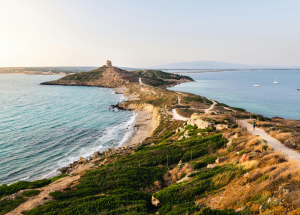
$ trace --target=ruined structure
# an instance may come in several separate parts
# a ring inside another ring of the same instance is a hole
[[[112,65],[111,61],[107,60],[106,63],[107,68],[108,67],[112,67]]]

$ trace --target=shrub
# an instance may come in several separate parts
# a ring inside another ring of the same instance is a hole
[[[62,174],[57,176],[56,176],[50,179],[51,182],[53,182],[59,179],[70,175],[66,174]]]
[[[21,190],[28,189],[33,189],[42,187],[47,185],[51,183],[51,180],[47,179],[43,179],[45,180],[37,180],[32,182],[26,181],[20,181],[12,184],[8,186],[5,184],[4,183],[1,187],[0,185],[0,197],[1,197],[15,193]]]
[[[181,158],[184,153],[183,149],[181,147],[174,145],[168,145],[165,144],[161,145],[151,146],[139,148],[139,150],[135,153],[122,158],[115,162],[115,165],[126,166],[136,166],[134,167],[142,166],[146,167],[147,166],[156,166],[161,164],[162,165],[170,164],[174,164],[179,162]]]
[[[220,156],[212,156],[208,157],[202,160],[202,161],[195,164],[194,165],[194,169],[200,169],[207,166],[209,164],[211,164],[215,162],[215,160]]]
[[[27,190],[29,191],[25,191],[21,194],[27,197],[30,197],[38,195],[40,192],[39,190]]]
[[[19,206],[19,205],[27,200],[27,199],[19,196],[17,197],[13,200],[6,200],[0,201],[0,215],[6,214],[8,212],[14,209]]]

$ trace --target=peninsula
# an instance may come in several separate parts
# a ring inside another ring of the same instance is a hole
[[[290,127],[278,128],[274,126],[286,122],[282,119],[274,118],[270,119],[257,114],[249,113],[243,109],[212,101],[202,96],[168,90],[167,87],[186,82],[193,81],[190,77],[153,70],[128,71],[115,67],[108,61],[105,66],[91,71],[79,73],[63,77],[55,81],[46,82],[41,85],[89,86],[114,88],[117,93],[122,93],[129,98],[125,103],[112,104],[115,108],[142,111],[136,125],[137,131],[128,144],[119,148],[111,148],[101,152],[96,151],[90,158],[82,158],[66,167],[60,169],[62,174],[53,178],[29,182],[24,181],[0,186],[0,214],[105,214],[197,214],[201,215],[258,214],[300,214],[299,166],[297,162],[296,139],[293,135],[287,136],[280,144],[293,148],[296,155],[290,158],[281,152],[275,151],[272,145],[275,137],[264,139],[265,131],[280,134],[279,130],[289,129],[291,135],[297,132],[297,122],[290,120]],[[255,118],[262,129],[257,133],[248,131],[248,120]]]

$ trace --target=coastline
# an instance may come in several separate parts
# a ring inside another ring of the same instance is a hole
[[[128,146],[136,145],[141,142],[146,138],[150,136],[155,129],[156,128],[155,123],[152,123],[154,117],[152,112],[148,110],[142,110],[133,108],[133,112],[137,114],[135,118],[135,122],[134,129],[130,138],[125,145]],[[127,93],[127,88],[122,86],[122,87],[115,88],[112,90],[114,90],[116,94],[123,94],[123,95],[126,99],[127,100],[132,101],[137,99],[137,95]]]

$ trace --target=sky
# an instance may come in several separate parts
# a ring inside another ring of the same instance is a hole
[[[300,66],[300,0],[184,0],[51,0],[0,0],[0,67],[55,66],[102,66],[108,58],[115,66],[133,67],[154,66],[172,63],[206,60],[249,65]]]

